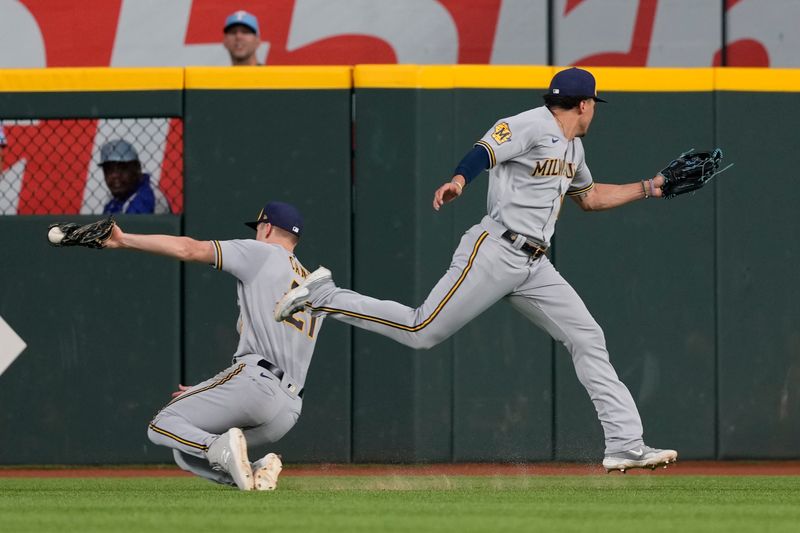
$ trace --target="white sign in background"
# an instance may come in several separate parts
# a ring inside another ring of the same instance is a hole
[[[27,346],[26,344],[6,322],[0,316],[0,375],[2,375],[6,370],[17,358]]]

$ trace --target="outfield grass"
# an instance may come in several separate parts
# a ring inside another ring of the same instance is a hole
[[[710,531],[800,532],[800,477],[731,477],[613,476],[571,477],[283,477],[278,491],[243,493],[194,478],[92,478],[86,479],[0,478],[0,532],[114,532],[291,531],[296,533],[407,531],[421,532],[602,531],[625,533]]]

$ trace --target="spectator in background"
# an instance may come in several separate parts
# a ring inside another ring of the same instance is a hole
[[[7,141],[4,130],[2,124],[0,124],[0,170],[3,166],[3,156],[4,150],[7,145]]]
[[[223,44],[230,56],[232,66],[257,66],[256,51],[260,43],[258,19],[252,14],[245,11],[239,10],[228,16],[225,22]]]
[[[143,173],[137,151],[130,143],[124,140],[118,139],[107,142],[101,147],[100,162],[106,184],[111,193],[112,197],[103,210],[103,214],[164,214],[170,212],[168,202],[157,186],[150,185],[150,174]]]

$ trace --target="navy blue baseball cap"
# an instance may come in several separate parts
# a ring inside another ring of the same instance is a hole
[[[240,10],[231,14],[226,18],[223,30],[224,32],[234,25],[242,25],[252,30],[257,35],[259,35],[259,26],[257,18],[252,14],[246,11]]]
[[[576,67],[560,71],[552,79],[547,94],[564,96],[592,98],[598,102],[605,102],[607,101],[597,97],[596,84],[594,76],[590,72]]]
[[[266,204],[254,222],[244,222],[249,227],[256,230],[260,223],[268,223],[285,230],[299,237],[301,235],[303,227],[303,219],[298,209],[292,205],[282,202],[273,201]]]

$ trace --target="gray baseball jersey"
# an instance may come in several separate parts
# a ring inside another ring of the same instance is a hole
[[[578,195],[593,188],[592,176],[585,162],[584,150],[580,138],[567,140],[552,113],[545,107],[539,107],[498,121],[476,144],[486,149],[490,159],[490,175],[487,208],[489,216],[514,232],[525,235],[541,244],[549,246],[559,212],[565,195]]]
[[[616,453],[643,445],[641,420],[630,392],[620,380],[610,362],[602,330],[575,291],[556,270],[545,255],[533,254],[525,241],[548,245],[564,196],[588,192],[594,185],[586,163],[580,139],[566,140],[553,114],[543,106],[497,122],[477,144],[488,151],[491,167],[488,197],[488,215],[465,233],[453,255],[450,266],[419,308],[411,308],[393,301],[379,300],[337,287],[330,281],[309,285],[309,308],[317,315],[327,314],[346,323],[381,334],[413,348],[429,348],[443,341],[500,299],[506,299],[527,318],[563,344],[571,354],[577,375],[593,402],[605,434],[606,454]],[[508,239],[507,230],[521,235],[512,242]]]
[[[300,386],[304,384],[313,353],[321,320],[301,313],[282,323],[276,323],[273,318],[273,310],[276,302],[289,290],[307,276],[308,272],[294,255],[281,246],[252,240],[233,240],[229,241],[212,241],[215,246],[215,268],[228,272],[238,279],[237,290],[240,314],[237,326],[240,338],[234,359],[250,354],[261,355],[295,378]]]
[[[303,312],[297,313],[288,321],[276,323],[273,318],[273,310],[277,299],[307,276],[308,272],[294,255],[281,246],[253,240],[234,240],[230,241],[211,241],[214,249],[214,267],[236,276],[240,314],[237,327],[241,337],[231,366],[214,377],[196,385],[174,399],[158,413],[148,427],[148,436],[152,442],[172,448],[176,463],[184,469],[219,483],[232,483],[230,474],[212,469],[204,454],[216,437],[234,427],[242,428],[248,445],[255,446],[275,442],[288,432],[299,418],[302,407],[302,392],[322,319]],[[264,365],[265,360],[278,367],[279,371],[269,370]]]

